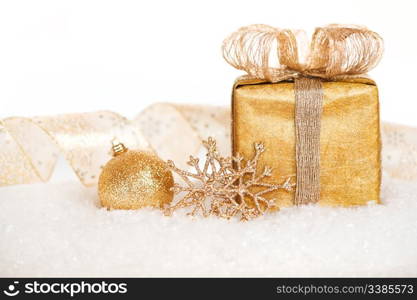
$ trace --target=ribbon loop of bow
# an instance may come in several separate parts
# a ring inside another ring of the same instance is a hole
[[[363,27],[355,26],[330,25],[323,27],[316,28],[309,45],[305,45],[300,38],[304,32],[286,29],[280,29],[266,25],[250,25],[239,29],[224,40],[222,48],[225,60],[234,67],[244,71],[251,77],[274,82],[303,76],[327,79],[335,79],[365,74],[377,65],[383,53],[383,40],[378,34]],[[306,53],[301,52],[304,47]]]

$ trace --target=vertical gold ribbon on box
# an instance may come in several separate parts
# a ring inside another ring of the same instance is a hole
[[[312,37],[310,45],[302,44],[302,32],[285,29],[280,29],[265,25],[252,25],[241,28],[225,39],[222,49],[225,60],[234,67],[247,73],[244,79],[253,80],[259,80],[269,83],[275,83],[294,80],[295,112],[294,120],[295,124],[296,189],[294,203],[298,205],[317,202],[320,198],[320,144],[321,122],[323,106],[323,91],[322,82],[345,80],[353,80],[357,77],[362,77],[379,62],[383,51],[383,40],[378,34],[363,27],[353,26],[330,25],[316,29]],[[307,50],[302,54],[302,48]]]
[[[321,81],[313,78],[300,78],[295,80],[295,100],[296,105],[295,110],[296,146],[297,178],[296,187],[295,204],[313,203],[318,201],[320,197],[320,131],[321,117],[323,106],[323,97]]]

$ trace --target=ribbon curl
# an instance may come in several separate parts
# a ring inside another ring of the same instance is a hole
[[[112,140],[116,138],[121,141],[129,148],[156,152],[163,160],[172,159],[182,168],[187,168],[188,155],[197,155],[201,148],[201,141],[209,136],[216,138],[219,142],[219,152],[225,155],[230,154],[230,134],[224,122],[228,120],[230,111],[216,107],[188,106],[164,103],[158,103],[148,107],[134,118],[130,120],[114,112],[104,111],[29,118],[15,117],[0,120],[0,186],[41,182],[47,182],[51,177],[59,158],[64,158],[70,166],[83,185],[88,186],[96,184],[103,165],[112,157],[111,152]]]

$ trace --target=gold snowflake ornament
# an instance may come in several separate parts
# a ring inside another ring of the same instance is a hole
[[[184,181],[186,185],[183,186],[176,183],[172,189],[175,194],[185,194],[175,204],[166,208],[165,211],[167,215],[171,215],[176,209],[191,207],[190,215],[195,215],[201,213],[204,217],[212,215],[228,219],[236,216],[243,220],[249,220],[262,215],[273,208],[278,208],[275,204],[275,200],[266,198],[266,194],[279,189],[292,190],[294,184],[290,184],[290,177],[282,184],[272,184],[264,182],[265,178],[271,176],[272,172],[271,168],[265,167],[263,171],[259,172],[258,167],[258,163],[260,156],[265,150],[264,144],[258,143],[254,144],[255,150],[254,155],[252,159],[245,161],[242,156],[230,157],[225,158],[220,156],[217,151],[216,141],[210,137],[207,141],[203,141],[203,145],[207,150],[206,159],[203,166],[200,167],[199,159],[191,156],[188,163],[196,172],[185,171],[176,167],[172,161],[168,161],[167,165],[170,170],[178,174]]]

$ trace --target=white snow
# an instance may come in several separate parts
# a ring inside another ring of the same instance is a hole
[[[417,276],[417,182],[396,180],[385,175],[382,195],[384,204],[352,208],[331,208],[316,206],[284,209],[277,213],[249,222],[229,221],[213,218],[193,218],[180,214],[165,218],[159,210],[146,209],[137,211],[108,211],[99,207],[95,188],[84,188],[76,179],[66,182],[15,186],[0,188],[0,276],[207,276]]]

